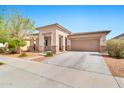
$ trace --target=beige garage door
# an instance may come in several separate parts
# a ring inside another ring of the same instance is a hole
[[[100,43],[99,39],[89,39],[83,40],[80,39],[76,40],[71,40],[71,50],[74,51],[99,51],[100,49]]]

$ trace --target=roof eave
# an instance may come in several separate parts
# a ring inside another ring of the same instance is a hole
[[[105,33],[106,35],[110,33],[111,31],[112,30],[108,30],[104,31],[101,31],[89,32],[78,33],[74,33],[69,36],[81,35],[93,34],[98,33]]]
[[[56,25],[57,26],[69,33],[73,33],[72,32],[62,26],[57,23],[53,23],[55,24],[52,24],[40,27],[37,27],[36,30],[38,30],[42,28],[49,27],[47,26],[52,26]]]

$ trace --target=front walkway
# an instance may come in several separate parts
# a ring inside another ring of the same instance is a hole
[[[111,74],[103,59],[102,58],[99,53],[83,52],[68,52],[56,56],[47,60],[42,63],[31,61],[25,59],[11,58],[3,56],[0,56],[0,61],[5,62],[6,62],[6,64],[2,66],[0,66],[0,87],[57,87],[82,87],[124,87],[121,81],[118,81],[118,79],[114,78]]]

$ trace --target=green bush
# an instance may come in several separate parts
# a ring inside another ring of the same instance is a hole
[[[4,63],[2,62],[0,62],[0,65],[4,65]]]
[[[51,51],[47,51],[45,56],[48,57],[49,57],[53,56],[53,52]]]
[[[18,53],[19,50],[20,52],[20,47],[23,47],[27,44],[25,40],[21,40],[16,39],[9,41],[9,47],[10,53]]]
[[[12,54],[16,53],[16,48],[9,48],[9,53]]]
[[[0,53],[4,53],[6,50],[6,48],[2,47],[0,47]]]
[[[28,55],[24,52],[23,52],[18,56],[21,57],[26,57]]]
[[[8,43],[9,45],[9,49],[12,48],[16,48],[17,44],[18,43],[14,40],[10,40]]]
[[[124,57],[124,40],[116,39],[112,39],[114,40],[109,40],[107,43],[107,48],[108,54],[112,57],[120,58]]]

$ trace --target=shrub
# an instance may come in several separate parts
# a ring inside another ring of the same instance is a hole
[[[48,57],[49,57],[53,56],[53,52],[51,51],[47,51],[45,56]]]
[[[24,52],[23,52],[18,56],[21,57],[26,57],[28,55]]]
[[[17,44],[18,43],[14,40],[10,40],[8,43],[9,47],[9,49],[12,48],[16,48]]]
[[[16,48],[9,48],[9,53],[13,54],[16,53]]]
[[[4,65],[4,63],[2,62],[0,62],[0,65]]]
[[[12,52],[13,53],[17,52],[15,53],[20,53],[21,49],[20,51],[21,48],[19,47],[23,47],[28,43],[24,40],[23,40],[13,39],[15,40],[11,40],[10,39],[9,44],[10,54]]]
[[[112,39],[114,40],[109,40],[107,43],[107,48],[108,54],[112,57],[120,58],[124,57],[124,40],[116,39]]]
[[[6,48],[2,47],[0,47],[0,53],[4,53],[6,50]]]

